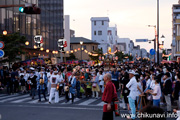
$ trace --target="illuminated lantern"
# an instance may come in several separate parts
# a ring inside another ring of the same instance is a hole
[[[108,47],[108,52],[111,53],[111,47]]]

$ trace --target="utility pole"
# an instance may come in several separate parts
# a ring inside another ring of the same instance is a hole
[[[159,64],[159,0],[157,0],[157,64]]]

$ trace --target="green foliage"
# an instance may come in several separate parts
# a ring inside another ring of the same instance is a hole
[[[69,60],[75,60],[76,58],[74,54],[72,53],[68,54],[71,55],[66,59]]]
[[[92,53],[97,54],[98,54],[98,56],[94,56],[90,55],[88,56],[92,59],[90,60],[98,61],[99,60],[99,56],[103,56],[103,50],[101,49],[97,49],[99,50],[96,50]]]
[[[118,56],[118,60],[120,61],[124,61],[122,60],[126,58],[124,57],[128,57],[128,58],[131,62],[133,60],[133,56],[131,56],[127,54],[124,54],[121,50],[120,52],[116,52],[115,55],[116,56]]]
[[[20,36],[19,33],[12,33],[14,34],[9,34],[5,36],[4,35],[0,35],[0,40],[4,42],[5,46],[3,50],[4,50],[5,54],[5,56],[3,56],[8,58],[2,61],[2,62],[6,62],[10,63],[15,61],[17,60],[21,60],[21,58],[19,56],[23,54],[24,54],[23,48],[25,48],[25,42],[27,41],[25,37],[26,36]]]

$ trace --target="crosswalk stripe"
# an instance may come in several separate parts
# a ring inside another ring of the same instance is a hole
[[[99,102],[101,103],[97,104],[97,106],[102,106],[106,103],[103,102]]]
[[[74,101],[74,103],[82,99],[75,98]],[[71,100],[67,103],[66,102],[60,103],[63,104],[71,104]]]
[[[2,100],[0,100],[0,102],[4,102],[16,99],[20,99],[28,96],[30,95],[23,95],[21,96],[20,96],[9,98]]]
[[[39,99],[40,98],[33,100],[29,102],[26,103],[34,103],[32,104],[37,103],[38,103]],[[41,94],[41,98],[44,98],[43,94],[42,96]],[[47,98],[47,97],[46,96],[46,98]],[[32,98],[31,97],[31,99],[32,99]]]
[[[7,94],[0,94],[0,98],[2,96],[7,96]]]
[[[0,97],[0,99],[8,98],[16,96],[19,96],[17,95],[8,95],[10,96],[6,96]]]
[[[26,98],[18,100],[13,101],[10,103],[19,103],[27,100],[31,100],[33,98],[29,97],[27,98]]]
[[[98,99],[89,99],[85,101],[77,105],[89,105],[89,104],[94,102]]]

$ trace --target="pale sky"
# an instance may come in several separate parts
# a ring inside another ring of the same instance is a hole
[[[154,39],[155,35],[154,28],[148,27],[148,25],[156,25],[157,23],[157,0],[64,0],[64,14],[66,15],[70,15],[70,28],[76,31],[75,32],[76,37],[85,37],[91,39],[91,23],[90,18],[93,17],[106,17],[108,16],[110,20],[110,26],[114,26],[116,23],[117,27],[117,32],[119,37],[122,38],[129,38],[134,41],[136,45],[140,45],[142,49],[143,48],[147,49],[149,53],[149,49],[153,48],[153,44],[146,43],[140,44],[140,43],[136,43],[134,39],[150,39],[148,40]],[[162,35],[162,33],[165,37],[165,48],[171,48],[170,46],[172,42],[172,5],[178,3],[178,0],[159,0],[160,2],[160,38]]]

